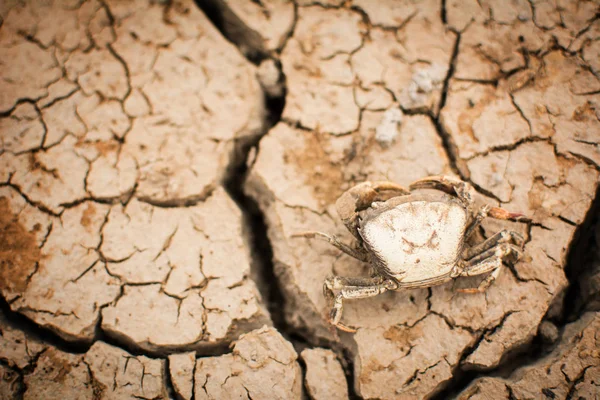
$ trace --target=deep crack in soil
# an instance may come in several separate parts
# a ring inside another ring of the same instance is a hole
[[[555,321],[558,326],[562,327],[566,324],[579,318],[586,309],[588,304],[594,298],[582,298],[581,287],[582,280],[587,278],[586,273],[591,271],[597,261],[597,255],[591,250],[597,247],[593,242],[600,243],[596,236],[600,231],[596,228],[600,222],[600,187],[599,187],[585,220],[577,229],[573,243],[569,251],[568,260],[565,271],[569,284],[565,294],[561,318]]]
[[[249,170],[249,157],[253,151],[257,153],[261,138],[281,120],[286,98],[285,76],[278,58],[271,58],[279,70],[284,89],[281,96],[272,96],[265,90],[265,105],[267,112],[264,132],[248,140],[238,140],[234,149],[234,156],[225,176],[224,185],[227,191],[242,211],[252,256],[252,265],[255,281],[269,312],[275,328],[289,341],[293,344],[299,355],[303,349],[315,347],[306,337],[287,323],[284,313],[286,300],[281,289],[280,281],[276,274],[273,259],[273,250],[268,235],[264,215],[255,199],[247,195],[243,189]],[[256,33],[242,22],[229,8],[225,3],[219,0],[195,0],[197,4],[227,39],[239,48],[249,61],[257,65],[269,58],[264,48],[256,40]],[[319,343],[320,347],[334,350],[341,359],[346,377],[350,399],[362,399],[355,391],[353,359],[349,352],[337,345],[335,349],[325,343]],[[299,361],[304,379],[306,373],[306,365],[299,356]]]
[[[259,33],[249,28],[230,8],[223,0],[193,0],[212,22],[217,29],[222,33],[224,37],[234,44],[247,59],[254,64],[258,65],[264,60],[269,58],[268,52],[263,45],[263,40]]]

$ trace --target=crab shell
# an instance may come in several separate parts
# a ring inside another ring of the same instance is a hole
[[[469,212],[459,200],[444,193],[413,193],[409,195],[395,197],[384,202],[373,203],[370,208],[361,212],[361,218],[358,231],[371,255],[372,263],[379,273],[398,282],[409,283],[429,280],[444,275],[448,275],[459,259],[464,246],[464,235],[471,216]]]

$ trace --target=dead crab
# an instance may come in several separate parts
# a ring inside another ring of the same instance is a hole
[[[430,287],[441,284],[460,276],[472,276],[492,272],[477,288],[460,290],[464,292],[480,292],[485,290],[498,275],[503,262],[514,263],[522,256],[523,239],[517,232],[502,230],[480,244],[470,247],[466,243],[483,219],[489,216],[493,218],[517,220],[524,216],[486,205],[476,210],[472,198],[473,189],[470,185],[455,178],[444,176],[431,176],[412,183],[409,190],[390,182],[363,182],[346,191],[336,202],[337,211],[345,225],[358,241],[359,247],[353,248],[341,242],[334,236],[319,232],[303,232],[293,236],[320,237],[350,256],[372,265],[375,276],[368,278],[352,278],[335,276],[326,280],[324,284],[324,296],[335,299],[330,315],[330,323],[343,330],[355,331],[341,323],[343,300],[372,297],[390,290]]]

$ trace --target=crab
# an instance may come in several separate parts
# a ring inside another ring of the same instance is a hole
[[[343,193],[336,202],[337,211],[342,221],[358,242],[358,247],[352,247],[341,242],[336,236],[314,231],[297,233],[293,236],[324,239],[343,252],[372,266],[373,277],[355,278],[336,276],[326,279],[323,289],[324,294],[333,304],[330,314],[330,323],[339,329],[351,332],[356,330],[341,322],[344,299],[368,298],[393,290],[424,288],[442,284],[458,277],[490,274],[475,288],[458,289],[462,292],[477,293],[485,291],[497,277],[504,262],[512,266],[522,257],[524,241],[522,236],[514,231],[502,230],[477,245],[470,246],[466,243],[486,217],[517,221],[525,219],[523,215],[487,205],[476,207],[473,200],[474,189],[471,185],[451,176],[431,176],[413,182],[408,190],[397,184],[385,181],[360,183]]]

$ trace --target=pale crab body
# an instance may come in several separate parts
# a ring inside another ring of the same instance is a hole
[[[335,298],[329,321],[342,330],[354,331],[341,323],[343,300],[372,297],[390,290],[431,287],[461,276],[471,276],[489,273],[488,277],[475,289],[461,289],[462,292],[480,292],[486,289],[498,275],[503,262],[513,264],[521,257],[524,240],[517,232],[502,230],[481,243],[471,246],[465,244],[485,217],[516,220],[522,219],[522,214],[514,214],[500,208],[484,205],[476,210],[472,198],[474,190],[470,185],[455,178],[444,176],[432,176],[412,183],[408,190],[392,182],[364,182],[349,189],[336,202],[337,211],[345,225],[358,241],[358,246],[354,248],[341,242],[334,236],[319,232],[304,232],[294,236],[321,237],[348,255],[373,266],[374,276],[366,278],[354,278],[335,276],[326,280],[324,286],[325,295]]]
[[[403,283],[420,282],[429,279],[448,275],[456,264],[463,246],[463,237],[468,223],[468,215],[462,204],[442,193],[437,199],[434,195],[426,196],[411,195],[402,197],[396,197],[382,203],[376,203],[366,212],[358,230],[365,246],[371,254],[372,262],[380,274]]]

